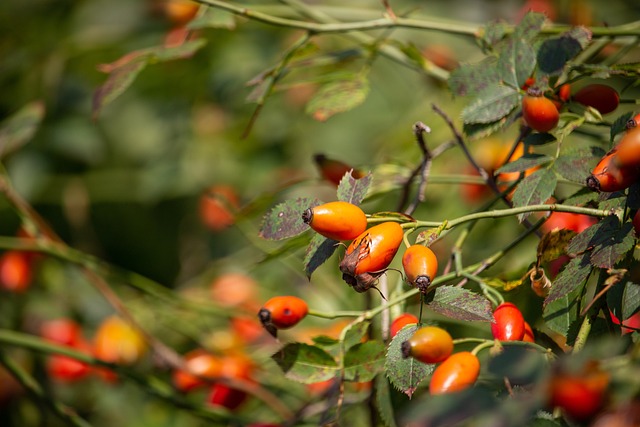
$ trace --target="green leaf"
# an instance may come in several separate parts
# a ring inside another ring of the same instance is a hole
[[[522,39],[530,40],[537,36],[547,18],[543,13],[530,11],[526,13],[514,30],[514,36],[524,38]]]
[[[385,372],[391,383],[397,389],[411,397],[420,383],[433,372],[436,364],[424,364],[411,357],[405,359],[402,355],[401,348],[401,344],[412,337],[414,333],[418,328],[417,325],[407,325],[399,331],[388,346],[387,356],[385,366]]]
[[[204,13],[192,20],[187,24],[187,28],[191,30],[207,28],[211,28],[233,30],[236,26],[236,22],[235,15],[229,12],[219,9],[207,7]]]
[[[573,230],[565,229],[558,229],[544,234],[538,243],[537,252],[537,256],[540,263],[545,263],[556,259],[566,253],[566,248],[569,242],[576,234]]]
[[[463,124],[463,130],[468,139],[474,140],[486,137],[506,128],[513,123],[519,118],[520,109],[516,108],[505,117],[494,122],[483,124],[478,123],[470,124]]]
[[[381,373],[384,369],[386,348],[381,342],[375,341],[368,341],[366,342],[357,344],[347,351],[344,358],[344,370],[345,380],[349,381],[362,382],[373,380],[377,374]]]
[[[495,173],[500,173],[523,172],[531,168],[549,163],[553,158],[547,155],[531,153],[527,153],[514,161],[508,163],[499,168]]]
[[[513,201],[514,207],[522,207],[544,203],[553,195],[557,184],[557,177],[552,169],[545,168],[536,171],[522,180],[515,189],[513,196]],[[521,223],[530,213],[524,213],[517,216]]]
[[[308,384],[324,381],[335,377],[339,370],[338,366],[333,357],[323,350],[315,346],[301,343],[289,343],[271,357],[282,370],[287,378],[301,383]]]
[[[302,213],[307,209],[321,204],[317,199],[303,198],[299,198],[294,200],[288,200],[275,206],[264,217],[260,232],[260,236],[266,239],[273,240],[279,240],[289,238],[297,235],[309,229],[309,226],[302,221]]]
[[[107,105],[118,97],[131,85],[138,75],[148,64],[146,56],[122,66],[111,72],[107,80],[94,92],[92,109],[94,117],[99,114],[103,107]]]
[[[364,199],[371,185],[372,179],[372,174],[368,174],[361,178],[357,179],[353,177],[351,173],[347,172],[341,180],[337,189],[337,196],[338,200],[348,202],[352,204],[359,205]]]
[[[524,144],[528,146],[536,146],[545,145],[552,142],[556,142],[556,137],[548,133],[535,133],[531,133],[524,138]]]
[[[538,53],[538,66],[541,71],[546,74],[553,75],[560,74],[563,70],[566,64],[580,52],[583,48],[581,44],[581,39],[576,39],[570,31],[558,37],[545,40],[540,47]]]
[[[532,46],[527,40],[520,38],[511,38],[503,47],[499,55],[498,65],[503,82],[513,88],[520,88],[532,74],[535,67],[536,56]]]
[[[629,281],[617,283],[606,293],[608,307],[612,310],[614,315],[619,319],[625,320],[636,313],[640,308],[640,285]]]
[[[610,142],[613,142],[616,136],[621,133],[625,132],[627,129],[627,122],[634,116],[634,112],[627,112],[617,118],[612,124],[610,131]]]
[[[177,46],[166,47],[164,46],[156,47],[149,49],[149,62],[164,62],[182,59],[186,59],[191,57],[199,50],[207,44],[207,40],[203,38],[187,41]]]
[[[434,297],[427,307],[437,313],[454,319],[466,321],[482,321],[489,322],[493,321],[492,307],[490,301],[483,296],[469,290],[453,286],[442,286],[436,289]]]
[[[627,222],[612,233],[607,236],[607,240],[593,249],[590,260],[592,264],[598,267],[608,269],[613,268],[615,264],[624,258],[627,253],[634,247],[635,241],[635,234],[632,222]]]
[[[449,87],[454,94],[460,96],[475,96],[485,91],[489,88],[497,85],[500,81],[500,75],[497,67],[495,58],[487,58],[476,64],[466,64],[454,69],[451,73],[448,81]]]
[[[325,121],[336,114],[348,111],[358,106],[365,100],[369,90],[369,84],[367,78],[363,76],[356,76],[354,79],[331,82],[322,86],[306,106],[306,112],[311,115],[318,121]]]
[[[586,229],[575,237],[572,240],[567,248],[568,254],[577,255],[597,246],[605,244],[611,235],[615,233],[620,227],[620,223],[618,217],[614,215],[609,215],[597,223]]]
[[[594,153],[593,147],[587,147],[587,148],[575,150],[561,155],[554,163],[553,168],[559,175],[568,180],[578,183],[583,184],[586,182],[586,178],[590,175],[593,167],[593,159],[597,158],[598,154]]]
[[[524,347],[505,347],[504,350],[490,359],[488,365],[488,371],[500,378],[508,378],[511,384],[516,385],[523,385],[535,383],[540,380],[542,376],[546,374],[545,370],[546,366],[546,360],[544,355],[538,352],[533,352]]]
[[[479,35],[478,39],[482,46],[486,49],[492,49],[506,36],[509,25],[503,21],[494,21],[487,24],[479,31]]]
[[[305,273],[309,279],[313,272],[333,255],[339,244],[339,242],[325,237],[319,234],[315,234],[312,239],[305,253],[304,263],[305,267]]]
[[[345,351],[356,345],[360,343],[363,337],[368,333],[370,325],[370,321],[365,321],[363,320],[346,326],[347,330],[345,334],[344,343]]]
[[[499,85],[489,87],[478,95],[477,99],[462,110],[462,117],[465,124],[478,123],[486,124],[501,120],[519,105],[521,94],[515,89],[507,86]]]
[[[577,318],[577,298],[572,298],[568,295],[565,295],[545,305],[543,309],[543,318],[547,327],[553,331],[560,334],[565,337],[568,335],[569,327]]]
[[[45,114],[45,104],[41,101],[34,101],[26,105],[0,123],[0,159],[18,149],[31,140],[34,135],[40,126]]]
[[[393,404],[392,403],[388,379],[383,375],[377,375],[375,382],[376,399],[375,400],[379,415],[385,427],[398,427],[395,421]]]
[[[546,298],[544,304],[546,306],[563,297],[568,295],[582,287],[587,279],[592,269],[587,255],[584,255],[571,260],[558,275],[552,283],[551,289],[548,296]]]

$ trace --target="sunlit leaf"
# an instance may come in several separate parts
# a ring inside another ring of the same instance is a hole
[[[567,229],[558,229],[544,234],[538,243],[537,252],[537,256],[540,263],[545,263],[556,259],[560,256],[566,253],[566,249],[569,242],[576,234],[574,231]]]
[[[522,180],[518,185],[513,195],[513,201],[514,207],[522,207],[544,203],[553,195],[557,184],[557,178],[553,170],[545,168],[536,171]],[[528,213],[518,214],[518,218],[521,222],[530,214]]]
[[[345,334],[344,343],[344,348],[347,350],[356,345],[361,343],[363,337],[368,333],[370,325],[370,321],[359,321],[346,326],[347,330]]]
[[[339,242],[326,238],[319,234],[315,234],[312,239],[305,253],[304,263],[305,267],[305,272],[308,278],[310,278],[313,272],[333,255],[338,246]]]
[[[289,343],[271,357],[282,370],[287,378],[301,383],[308,384],[324,381],[332,378],[336,376],[338,372],[338,367],[333,357],[320,348],[306,344],[300,343]]]
[[[572,298],[568,295],[564,295],[543,306],[543,318],[546,326],[553,331],[560,334],[566,338],[571,324],[576,320],[578,316],[576,307],[577,303],[576,299]]]
[[[295,236],[310,228],[302,221],[302,213],[307,209],[321,204],[317,199],[303,198],[299,198],[294,200],[288,200],[275,206],[265,216],[261,227],[260,234],[263,238],[271,240],[279,240]]]
[[[515,28],[514,31],[514,37],[520,37],[526,40],[529,40],[537,36],[541,29],[547,18],[545,14],[539,12],[529,11],[523,17]]]
[[[443,286],[436,289],[433,300],[428,304],[428,308],[444,316],[459,320],[468,321],[482,321],[489,322],[493,321],[492,307],[490,301],[483,296],[472,291],[454,286]]]
[[[435,365],[422,363],[411,357],[404,359],[401,350],[401,343],[409,339],[417,329],[417,325],[407,325],[399,331],[388,346],[387,356],[385,366],[385,372],[391,383],[395,388],[411,397],[420,383],[433,372]]]
[[[553,168],[559,175],[571,181],[583,184],[585,183],[586,179],[591,173],[593,165],[593,160],[597,155],[588,146],[587,148],[575,150],[561,155],[554,163]]]
[[[369,90],[369,84],[367,78],[363,76],[359,76],[349,80],[331,82],[323,85],[309,102],[306,107],[306,112],[319,121],[325,121],[336,114],[348,111],[360,105],[365,100]]]
[[[357,344],[347,351],[344,358],[344,378],[348,381],[364,382],[373,380],[375,376],[384,370],[386,348],[380,341],[368,341],[366,342]]]
[[[45,107],[43,102],[39,101],[35,101],[26,105],[3,121],[0,125],[0,158],[18,149],[30,140],[34,135],[38,129],[45,115]]]

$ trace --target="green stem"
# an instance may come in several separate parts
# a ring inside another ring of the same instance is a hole
[[[587,314],[584,318],[577,335],[572,352],[576,353],[582,350],[586,343],[588,336],[590,333],[592,325],[592,315]]]
[[[342,33],[356,31],[367,31],[383,29],[398,28],[439,31],[454,34],[477,37],[483,27],[463,22],[440,19],[436,20],[423,18],[419,19],[397,17],[393,18],[389,17],[355,22],[331,23],[316,23],[274,16],[221,0],[196,0],[197,2],[263,23],[277,26],[300,29],[317,33]],[[590,27],[592,35],[596,37],[609,36],[640,36],[640,22],[633,22],[628,24],[615,27]],[[542,28],[541,34],[560,34],[573,28],[567,25],[549,25]],[[511,26],[504,30],[508,33],[513,32],[515,27]]]
[[[49,396],[39,383],[33,377],[14,361],[8,357],[4,352],[0,352],[0,362],[13,377],[35,398],[46,405],[54,414],[64,422],[69,425],[77,427],[91,427],[91,424],[86,421],[77,414],[74,410]]]

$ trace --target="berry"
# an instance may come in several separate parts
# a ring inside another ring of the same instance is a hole
[[[621,168],[632,168],[636,169],[640,168],[640,126],[636,126],[626,131],[616,146],[617,153],[614,159],[616,165]]]
[[[424,294],[428,287],[436,276],[438,268],[438,264],[437,257],[431,249],[422,245],[417,244],[409,247],[404,253],[402,259],[402,263],[404,271],[407,277],[408,282],[419,289]]]
[[[622,167],[617,165],[616,159],[618,151],[615,147],[603,157],[592,171],[591,175],[587,178],[586,183],[588,187],[596,191],[609,192],[621,191],[629,187],[640,178],[640,169],[636,167]]]
[[[474,384],[479,376],[480,368],[480,363],[478,358],[471,352],[460,352],[452,355],[436,368],[432,375],[429,387],[430,393],[433,395],[450,393],[465,390]]]
[[[609,374],[599,368],[597,362],[591,362],[577,372],[567,372],[563,371],[557,372],[552,376],[549,386],[549,402],[551,407],[560,407],[566,413],[568,417],[576,421],[582,422],[590,420],[599,412],[604,403],[606,390],[609,383]]]
[[[348,247],[344,257],[340,264],[343,280],[358,292],[363,292],[374,286],[378,277],[382,274],[392,261],[402,242],[403,234],[402,226],[395,222],[385,222],[372,227],[354,239]]]
[[[495,339],[503,341],[517,341],[522,340],[525,334],[525,322],[522,314],[518,308],[512,303],[506,302],[499,305],[493,313],[495,322],[491,324],[491,331],[494,338]]]
[[[10,292],[19,293],[26,291],[30,285],[32,278],[30,258],[28,253],[24,252],[10,250],[3,253],[0,257],[0,287]]]
[[[277,296],[268,300],[259,311],[258,316],[263,326],[275,337],[278,329],[287,329],[292,327],[299,323],[308,313],[308,307],[306,301],[294,296]]]
[[[553,102],[535,91],[530,90],[527,95],[523,98],[522,105],[523,118],[529,127],[539,132],[547,132],[553,129],[557,126],[559,119],[559,113],[557,108]]]
[[[46,321],[40,326],[40,335],[48,341],[62,345],[70,346],[74,346],[82,341],[81,327],[76,321],[64,318],[63,318]]]
[[[214,379],[221,375],[221,362],[213,355],[201,349],[197,349],[192,351],[184,356],[185,366],[184,370],[180,369],[173,372],[172,380],[177,389],[183,392],[187,392],[204,385],[207,383],[206,379]]]
[[[452,338],[448,332],[441,328],[433,326],[426,326],[416,330],[414,334],[409,340],[405,341],[401,344],[402,353],[404,358],[412,357],[424,363],[438,363],[447,359],[452,353],[454,344]]]
[[[216,232],[222,231],[235,223],[235,212],[240,208],[239,198],[234,188],[227,185],[214,185],[209,188],[200,196],[199,205],[199,213],[202,223],[210,230]]]
[[[390,334],[391,338],[395,337],[400,330],[405,326],[411,324],[418,324],[418,319],[415,315],[408,313],[404,313],[399,316],[392,321],[390,328]]]
[[[336,201],[306,209],[302,215],[303,221],[307,224],[314,230],[325,237],[335,240],[351,240],[357,237],[365,231],[367,226],[367,221],[365,213],[357,205],[342,201]]]
[[[574,100],[586,106],[591,107],[597,110],[602,114],[606,114],[612,112],[618,107],[620,99],[618,92],[611,87],[603,84],[591,84],[582,88],[572,96]]]
[[[95,356],[103,361],[122,364],[130,364],[135,362],[141,358],[146,351],[147,347],[142,335],[138,330],[134,328],[121,318],[114,315],[107,318],[103,321],[96,332],[94,339],[94,352]]]
[[[352,177],[356,179],[362,178],[365,174],[361,171],[352,167],[344,162],[337,160],[328,158],[323,154],[315,154],[313,157],[314,161],[322,176],[325,180],[337,186],[346,174],[350,172]]]

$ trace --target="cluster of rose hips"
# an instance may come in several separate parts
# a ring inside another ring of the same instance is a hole
[[[574,101],[596,110],[601,114],[607,114],[617,109],[620,99],[618,92],[612,87],[597,83],[587,85],[571,96],[571,88],[569,84],[565,84],[559,87],[553,98],[548,98],[544,96],[542,91],[532,86],[536,81],[530,78],[524,86],[527,92],[522,101],[522,112],[525,123],[533,129],[539,132],[548,132],[555,128],[559,121],[559,110],[565,102]]]

